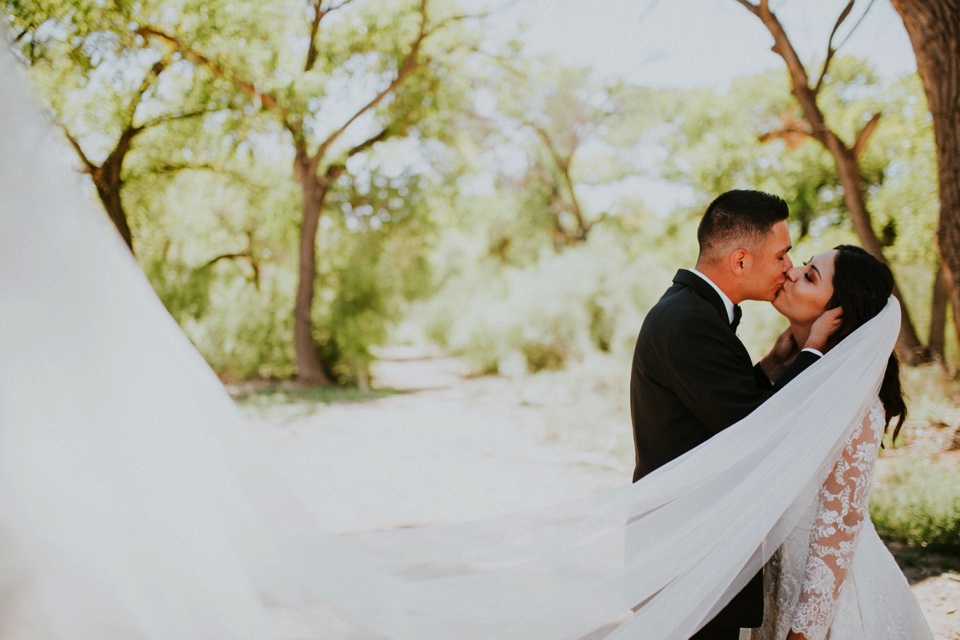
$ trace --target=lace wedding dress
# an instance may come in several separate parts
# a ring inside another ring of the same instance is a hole
[[[820,490],[850,443],[878,431],[876,418],[863,427],[901,324],[896,300],[746,419],[630,487],[575,502],[492,521],[448,527],[333,537],[301,505],[265,458],[221,384],[160,304],[145,277],[102,212],[94,210],[64,147],[29,95],[23,72],[6,46],[0,46],[0,638],[7,640],[257,640],[284,636],[277,618],[302,620],[314,638],[575,640],[581,638],[669,640],[688,637],[715,615],[786,542],[779,559],[777,637],[797,602],[812,626],[824,627],[831,616],[821,596],[841,581],[836,569],[848,567],[830,625],[837,639],[929,638],[911,595],[870,527],[843,518],[833,534],[836,487]],[[854,466],[873,460],[875,440],[850,449]],[[310,621],[321,608],[351,623],[349,627]],[[846,498],[852,510],[864,513],[866,483]],[[863,624],[886,624],[891,617],[902,625],[890,636]],[[801,530],[819,516],[815,545]],[[824,511],[810,513],[820,494]]]
[[[885,426],[883,407],[878,398],[852,433],[840,457],[821,487],[807,520],[793,531],[778,551],[765,574],[766,617],[764,627],[753,635],[754,640],[781,640],[792,629],[804,634],[808,640],[859,640],[932,639],[932,635],[904,576],[876,533],[868,514],[869,498],[873,475]]]

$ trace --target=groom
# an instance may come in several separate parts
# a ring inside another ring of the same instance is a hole
[[[637,340],[631,374],[631,407],[636,455],[634,482],[745,417],[791,379],[820,358],[829,333],[825,323],[818,323],[801,352],[787,329],[771,350],[756,366],[735,333],[740,317],[739,303],[744,300],[774,301],[785,280],[785,273],[792,265],[787,253],[791,246],[787,205],[780,197],[756,191],[737,190],[723,193],[709,205],[698,227],[699,257],[694,270],[679,269],[670,288],[646,316]],[[760,627],[763,615],[762,574],[758,573],[732,601],[692,638],[699,640],[738,640],[740,627]]]

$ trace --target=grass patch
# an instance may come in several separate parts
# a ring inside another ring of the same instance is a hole
[[[871,516],[878,532],[884,540],[903,544],[912,547],[960,556],[960,470],[937,467],[919,459],[888,460],[878,472],[870,507]]]
[[[231,394],[238,405],[245,413],[259,415],[281,413],[287,415],[309,415],[328,405],[365,402],[404,393],[393,389],[371,389],[363,390],[355,388],[331,387],[315,387],[303,388],[278,383],[256,388],[235,391]]]
[[[960,423],[960,385],[954,377],[947,373],[938,364],[928,364],[915,367],[902,367],[901,372],[901,379],[908,406],[908,418],[912,421],[955,425]]]

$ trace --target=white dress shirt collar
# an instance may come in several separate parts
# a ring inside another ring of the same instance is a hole
[[[708,283],[720,296],[727,313],[728,320],[731,324],[734,319],[734,304],[724,292],[712,281],[705,275],[694,268],[689,270],[698,276]]]

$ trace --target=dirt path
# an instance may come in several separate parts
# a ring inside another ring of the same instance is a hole
[[[382,354],[374,373],[381,386],[408,392],[364,403],[327,405],[318,411],[254,415],[252,421],[258,437],[298,487],[304,488],[304,501],[332,532],[340,532],[455,522],[490,517],[543,506],[623,485],[632,468],[632,445],[628,431],[629,415],[626,403],[596,402],[597,396],[620,397],[626,390],[597,387],[610,377],[607,362],[599,362],[581,377],[541,375],[513,380],[501,378],[469,378],[462,362],[420,350],[396,348]],[[913,577],[914,589],[938,640],[960,640],[960,575],[948,573]]]
[[[281,461],[283,469],[297,485],[312,487],[307,501],[334,532],[456,522],[494,516],[544,505],[622,485],[623,474],[597,457],[573,452],[550,439],[547,429],[532,415],[537,409],[512,397],[508,381],[492,379],[465,379],[461,363],[453,359],[396,357],[378,363],[376,374],[382,385],[409,392],[363,403],[333,405],[308,415],[255,415],[253,425],[262,443]]]

